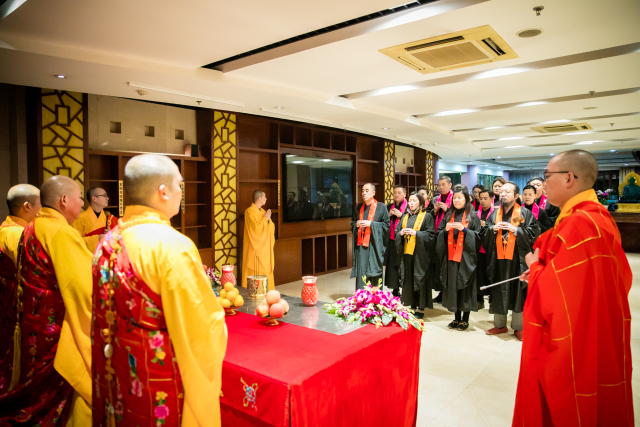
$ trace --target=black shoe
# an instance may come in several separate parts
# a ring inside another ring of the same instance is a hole
[[[457,329],[459,326],[460,322],[456,320],[453,320],[448,326],[449,329]]]
[[[392,294],[395,298],[396,297],[400,296],[400,289],[398,288],[396,288],[392,290]]]
[[[442,301],[442,292],[440,292],[433,300],[433,302],[441,303]]]
[[[457,329],[460,331],[463,331],[469,328],[469,323],[467,322],[463,321],[458,323]]]

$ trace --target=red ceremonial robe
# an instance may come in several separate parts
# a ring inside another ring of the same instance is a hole
[[[598,201],[592,189],[572,197],[563,208],[555,227],[538,238],[534,247],[540,249],[539,261],[531,265],[527,301],[524,311],[524,336],[513,426],[559,426],[566,427],[613,426],[634,426],[632,383],[632,361],[630,347],[630,316],[628,296],[632,281],[632,273],[621,245],[620,234],[612,217]]]

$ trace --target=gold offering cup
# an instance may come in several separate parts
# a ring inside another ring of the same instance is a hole
[[[259,301],[265,298],[268,291],[268,276],[264,275],[256,275],[252,276],[247,276],[247,290],[248,296],[251,300],[255,300]]]

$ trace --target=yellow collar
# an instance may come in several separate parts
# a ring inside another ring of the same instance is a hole
[[[11,225],[18,225],[24,227],[26,227],[28,224],[25,220],[19,217],[10,215],[6,217],[4,224]]]
[[[38,214],[41,215],[45,215],[49,217],[55,217],[55,219],[59,219],[65,223],[67,223],[67,221],[63,214],[55,209],[46,207],[42,207]]]
[[[569,199],[565,204],[562,209],[560,214],[556,220],[555,226],[557,225],[565,218],[573,213],[573,208],[577,205],[583,202],[588,201],[599,203],[596,193],[593,189],[589,189],[578,194]]]
[[[263,211],[263,209],[262,208],[258,208],[256,204],[255,206],[255,203],[252,203],[252,206],[256,208],[254,209],[257,209],[261,214]]]
[[[170,226],[170,219],[166,215],[159,211],[147,206],[138,205],[126,206],[124,215],[121,219],[121,222],[125,223],[136,220],[140,220],[144,218],[153,218],[161,221],[165,221]]]

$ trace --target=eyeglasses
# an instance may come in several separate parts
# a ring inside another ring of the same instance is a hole
[[[544,176],[545,180],[549,180],[549,176],[547,176],[551,174],[566,173],[572,173],[575,179],[578,179],[578,176],[573,173],[574,172],[568,171],[552,171],[554,172],[546,171],[545,169]]]
[[[105,197],[109,198],[108,197],[107,193],[99,195],[95,195],[92,197]]]

